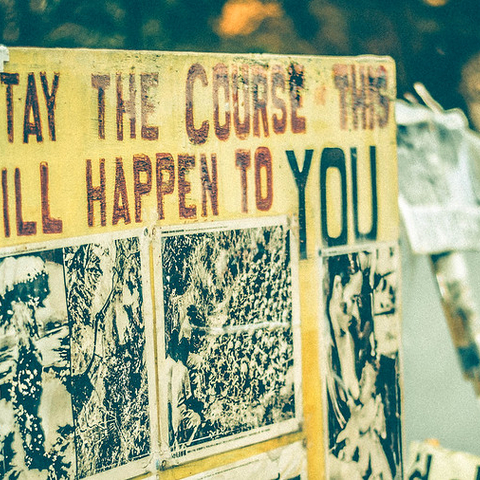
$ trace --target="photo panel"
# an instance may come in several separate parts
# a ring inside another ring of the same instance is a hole
[[[297,430],[301,416],[301,380],[296,249],[292,245],[292,233],[285,217],[244,222],[228,222],[193,228],[181,228],[159,231],[154,241],[154,256],[157,321],[159,325],[159,386],[162,403],[162,451],[172,455],[171,463],[178,463],[253,443]]]
[[[322,363],[325,381],[324,389],[326,396],[325,400],[327,461],[328,478],[377,478],[390,479],[402,477],[401,387],[400,378],[400,314],[398,306],[399,298],[399,263],[398,248],[396,244],[382,244],[355,250],[322,252],[321,260],[323,287],[323,302],[321,324],[323,352]]]
[[[3,458],[0,467],[0,478],[82,478],[113,474],[112,469],[126,475],[143,473],[152,451],[151,418],[145,325],[147,313],[145,308],[141,234],[95,236],[22,248],[21,253],[11,250],[0,254],[0,445]]]

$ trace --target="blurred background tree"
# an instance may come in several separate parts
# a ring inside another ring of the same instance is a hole
[[[2,43],[9,46],[113,48],[131,49],[233,52],[262,52],[292,54],[351,55],[367,54],[390,55],[396,60],[399,97],[412,90],[413,82],[420,81],[445,108],[458,107],[465,108],[460,86],[462,69],[480,50],[480,5],[477,0],[121,0],[0,0],[0,31]]]

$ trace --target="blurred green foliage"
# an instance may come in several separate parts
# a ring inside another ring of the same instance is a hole
[[[305,54],[348,55],[371,54],[390,55],[396,60],[399,96],[410,90],[414,81],[423,82],[435,97],[446,107],[464,106],[459,91],[461,68],[470,57],[480,51],[480,5],[477,0],[0,0],[0,26],[1,42],[8,46],[71,47],[232,52],[259,52]]]

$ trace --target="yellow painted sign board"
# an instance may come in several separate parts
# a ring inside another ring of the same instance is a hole
[[[335,339],[336,327],[331,323],[332,335],[324,337],[322,323],[332,315],[335,286],[326,286],[328,273],[335,280],[333,257],[357,264],[370,283],[373,317],[389,318],[380,283],[393,272],[398,228],[394,110],[395,74],[392,59],[371,57],[351,58],[11,48],[0,77],[1,218],[0,299],[0,347],[5,347],[0,378],[2,420],[0,441],[8,453],[4,472],[34,470],[44,479],[49,470],[79,477],[119,475],[133,476],[158,471],[160,478],[185,478],[304,440],[309,478],[322,478],[340,462],[362,467],[357,455],[373,458],[390,437],[377,430],[367,449],[359,439],[356,454],[348,451],[337,428],[344,432],[350,418],[367,414],[352,404],[378,408],[399,395],[388,388],[372,396],[375,407],[361,395],[372,365],[379,371],[398,354],[379,340],[385,321],[367,331],[358,327],[355,340],[384,345],[359,362],[354,381],[346,363],[326,367],[325,351],[345,351]],[[343,375],[343,395],[328,397],[328,375]],[[330,423],[336,401],[347,393],[348,415]],[[49,404],[62,411],[65,418],[49,423]],[[399,466],[400,453],[385,460],[393,473]]]

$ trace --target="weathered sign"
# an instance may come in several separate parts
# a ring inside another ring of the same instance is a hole
[[[341,462],[365,476],[370,459],[381,458],[393,477],[400,469],[399,412],[396,258],[398,227],[394,112],[395,82],[393,62],[387,58],[353,58],[35,49],[11,49],[0,76],[0,145],[1,149],[0,352],[0,474],[7,477],[35,472],[40,477],[134,476],[158,471],[161,478],[183,478],[246,460],[244,455],[255,456],[274,450],[280,437],[285,446],[306,438],[309,477],[319,479]],[[369,310],[356,308],[347,321],[355,348],[331,347],[331,293],[326,284],[349,271],[334,273],[333,259],[358,264],[362,277],[362,302],[376,305]],[[347,450],[341,443],[360,416],[368,423]],[[393,429],[369,425],[373,407]],[[348,382],[351,402],[331,395]],[[344,427],[333,430],[339,404],[343,411]],[[373,377],[383,377],[373,392]]]

